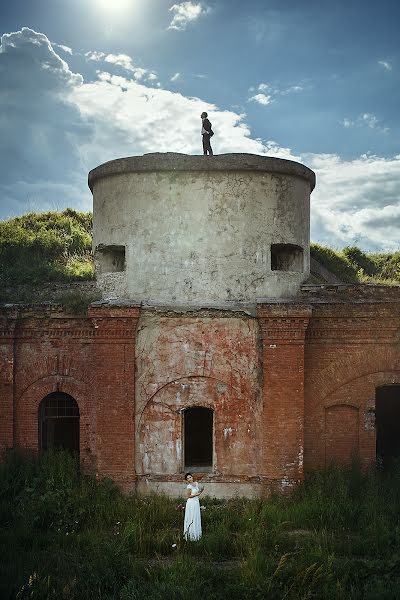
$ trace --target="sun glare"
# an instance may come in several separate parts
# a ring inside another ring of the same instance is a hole
[[[126,16],[132,12],[132,9],[137,8],[138,0],[95,0],[94,7],[95,5],[95,10],[98,10],[100,15],[106,16],[110,18],[115,17],[122,17]]]

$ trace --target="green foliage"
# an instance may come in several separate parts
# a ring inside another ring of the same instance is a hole
[[[0,468],[0,597],[22,600],[29,598],[129,600],[138,598],[183,600],[195,596],[235,600],[268,598],[345,600],[397,598],[400,584],[400,469],[397,465],[390,474],[362,470],[356,462],[348,469],[336,468],[314,473],[289,497],[249,500],[237,498],[224,501],[205,497],[202,501],[203,538],[199,542],[189,543],[182,540],[183,502],[162,495],[143,497],[123,495],[110,480],[80,470],[76,457],[64,452],[29,453],[9,452]]]
[[[378,254],[365,252],[356,246],[348,246],[341,250],[336,250],[316,244],[311,244],[310,249],[311,256],[327,269],[339,278],[343,283],[370,283],[378,285],[400,285],[400,252],[394,253],[384,253]]]
[[[0,281],[4,284],[27,283],[40,283],[48,281],[67,281],[79,279],[93,279],[94,271],[91,248],[92,217],[90,213],[82,213],[67,209],[61,213],[53,212],[38,214],[32,213],[5,221],[0,222]]]
[[[366,253],[356,246],[346,246],[342,251],[344,255],[354,266],[358,272],[361,268],[365,274],[371,276],[375,276],[378,272],[378,266],[371,257]]]
[[[333,249],[316,244],[311,244],[310,249],[311,256],[327,269],[338,277],[342,281],[346,283],[357,283],[357,269],[353,264],[342,252],[333,250]]]

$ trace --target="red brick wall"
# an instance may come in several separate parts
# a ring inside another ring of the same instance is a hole
[[[306,376],[305,381],[305,469],[323,468],[332,462],[349,463],[353,454],[358,452],[363,465],[375,462],[376,453],[375,446],[376,442],[373,415],[375,407],[375,391],[378,386],[400,382],[400,307],[398,303],[383,303],[331,304],[313,306],[313,316],[307,334],[305,357]]]
[[[375,431],[373,419],[377,386],[400,382],[400,302],[322,302],[312,304],[280,303],[259,305],[257,317],[212,311],[194,314],[146,316],[143,310],[138,330],[139,309],[133,306],[91,305],[86,318],[70,317],[57,307],[49,308],[3,310],[0,316],[0,450],[16,446],[38,448],[38,411],[41,400],[49,393],[58,391],[68,393],[77,401],[80,411],[80,449],[82,461],[115,480],[127,491],[134,488],[136,477],[152,476],[172,480],[180,477],[179,446],[182,440],[181,410],[188,406],[201,405],[215,410],[215,476],[219,481],[262,482],[266,491],[272,487],[287,488],[303,477],[303,452],[305,470],[324,467],[333,462],[348,463],[356,451],[367,465],[375,460]]]
[[[311,307],[292,304],[277,304],[258,307],[258,315],[262,331],[263,355],[263,441],[261,459],[261,469],[267,487],[272,486],[282,490],[289,488],[303,477],[304,432],[304,352],[305,334],[311,314]]]
[[[78,404],[80,412],[80,451],[82,462],[93,466],[103,475],[112,477],[126,489],[131,489],[135,479],[134,470],[134,346],[138,309],[133,307],[108,309],[93,306],[89,308],[88,318],[71,318],[56,309],[33,312],[26,311],[10,314],[3,322],[3,331],[13,331],[2,345],[2,379],[0,447],[4,449],[14,446],[38,449],[38,412],[41,401],[49,393],[58,391],[70,394]],[[6,381],[4,366],[11,355],[11,346],[14,358],[11,382]]]

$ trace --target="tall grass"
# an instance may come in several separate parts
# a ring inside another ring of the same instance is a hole
[[[5,284],[19,284],[24,283],[35,284],[51,281],[89,280],[94,278],[94,267],[91,253],[92,233],[92,213],[81,213],[68,208],[64,212],[32,213],[5,221],[0,221],[0,283]]]
[[[197,595],[213,598],[350,598],[397,598],[400,582],[400,468],[388,474],[375,471],[362,471],[356,464],[350,469],[333,469],[311,474],[292,496],[253,500],[236,498],[231,500],[202,499],[203,539],[193,544],[182,539],[183,501],[159,495],[144,497],[123,495],[109,479],[102,480],[81,471],[75,457],[63,452],[36,454],[10,452],[0,467],[0,598],[45,598],[92,599],[170,598],[185,599]]]
[[[340,279],[343,283],[366,283],[390,285],[400,285],[400,252],[388,253],[369,253],[362,250],[356,246],[347,246],[341,250],[337,250],[317,244],[312,243],[310,247],[311,256]]]

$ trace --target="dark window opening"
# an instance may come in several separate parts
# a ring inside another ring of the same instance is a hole
[[[376,391],[376,407],[375,414],[376,436],[376,450],[377,462],[386,469],[392,466],[394,459],[400,459],[400,384],[378,387]]]
[[[303,261],[303,248],[293,244],[271,244],[271,271],[282,271],[303,272],[304,268]]]
[[[75,452],[79,452],[79,427],[80,421],[79,412],[79,408],[75,400],[67,394],[56,392],[50,394],[43,399],[39,408],[39,448],[43,450],[52,449],[62,449]]]
[[[121,272],[125,270],[125,246],[119,245],[110,245],[106,246],[101,244],[96,248],[95,257],[101,273],[117,272]]]
[[[193,407],[184,411],[184,460],[185,470],[197,470],[206,469],[210,470],[212,468],[213,452],[213,410],[202,407]]]

